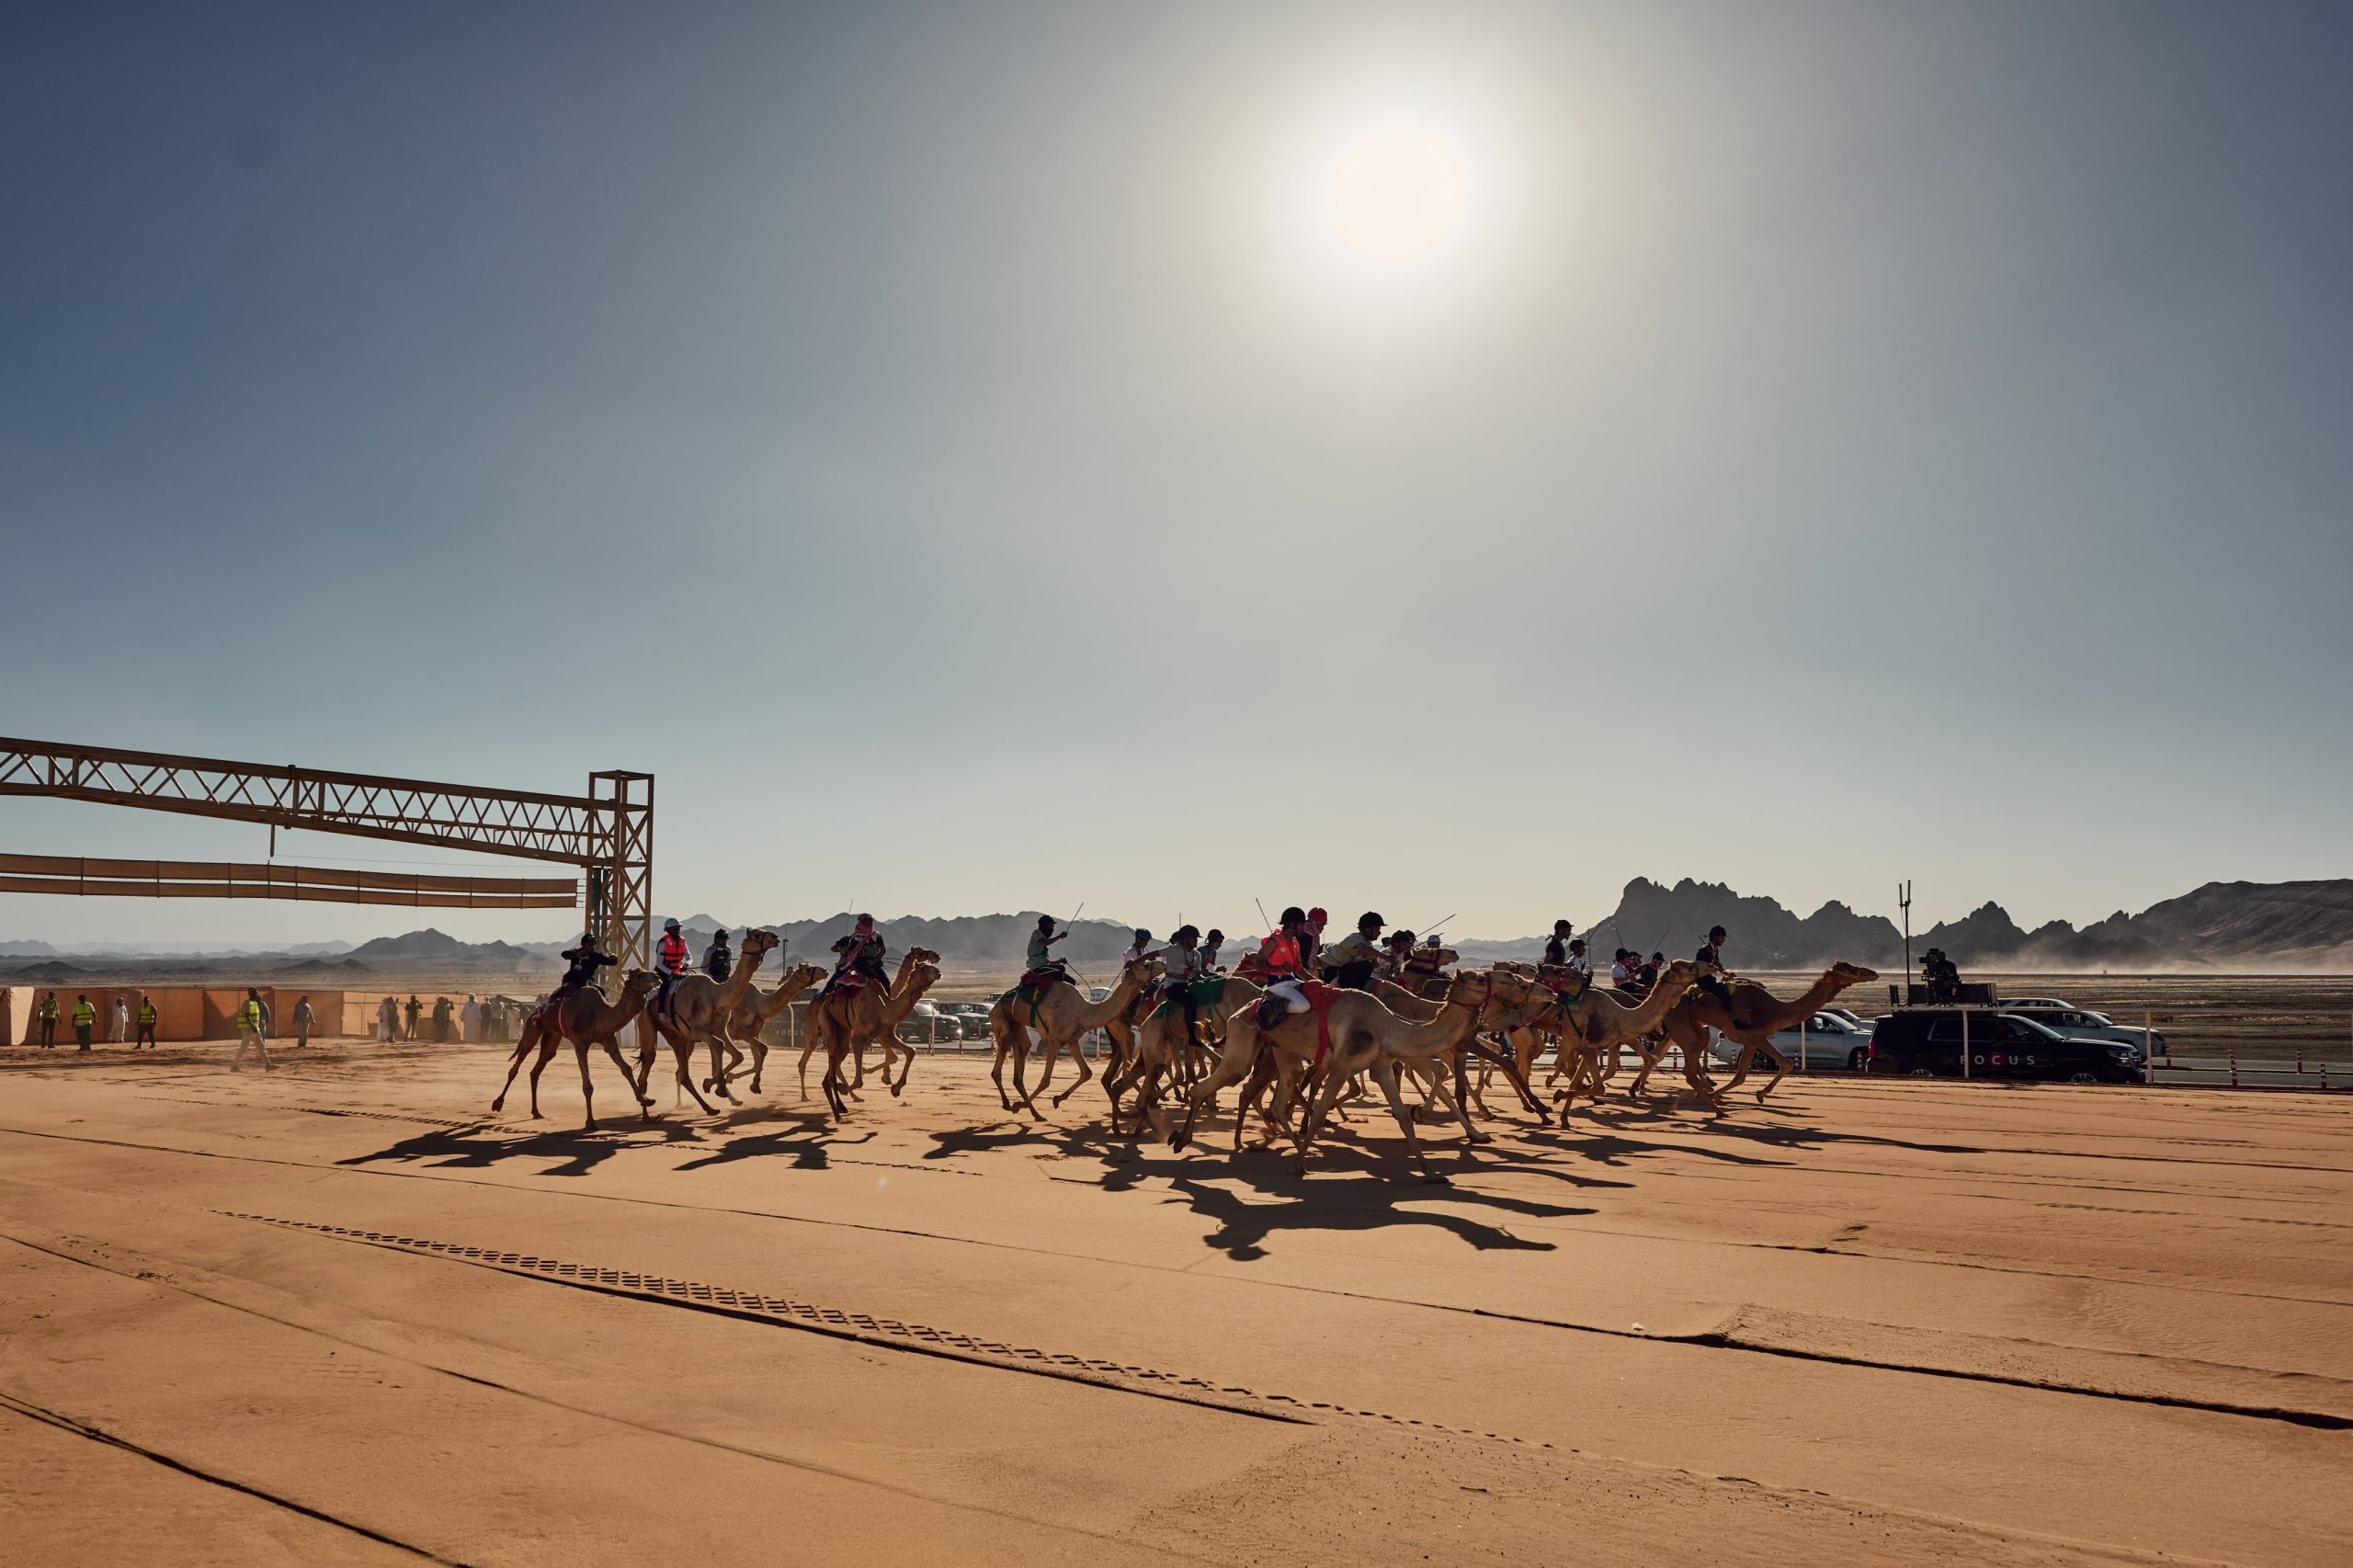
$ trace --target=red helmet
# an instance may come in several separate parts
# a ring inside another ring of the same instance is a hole
[[[1307,916],[1309,923],[1318,925],[1326,924],[1329,920],[1326,913],[1322,907],[1314,907],[1310,910]]]

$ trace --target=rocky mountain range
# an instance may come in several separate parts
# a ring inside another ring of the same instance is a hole
[[[2191,967],[2336,971],[2353,968],[2353,879],[2277,883],[2214,882],[2133,915],[2121,911],[2080,929],[2062,919],[2025,930],[1995,902],[1914,935],[1912,952],[1939,947],[1960,965],[2015,971],[2131,971]],[[1725,886],[1686,879],[1670,887],[1639,877],[1627,884],[1615,909],[1583,932],[1603,957],[1619,946],[1681,957],[1695,950],[1711,925],[1727,928],[1726,960],[1743,970],[1815,968],[1841,959],[1884,968],[1904,961],[1901,928],[1883,915],[1865,915],[1835,900],[1802,917],[1770,897],[1741,894]],[[1540,937],[1505,942],[1468,941],[1454,944],[1468,958],[1529,956],[1541,949]]]
[[[2214,882],[2133,915],[2120,911],[2080,929],[2063,920],[2023,929],[1998,903],[1915,934],[1913,953],[1939,946],[1963,967],[2022,972],[2183,970],[2353,972],[2353,879],[2279,883]],[[1639,877],[1626,885],[1614,910],[1579,929],[1602,959],[1617,946],[1688,956],[1714,924],[1727,927],[1727,961],[1743,971],[1812,969],[1841,959],[1889,970],[1903,963],[1903,936],[1894,922],[1833,901],[1802,916],[1772,898],[1686,879],[1669,886]],[[0,979],[54,983],[132,971],[156,979],[167,972],[298,977],[358,985],[395,974],[514,975],[550,971],[563,943],[469,943],[430,928],[365,942],[344,952],[338,944],[313,944],[272,953],[67,952],[34,940],[0,944]],[[1009,971],[1018,967],[1037,911],[957,917],[899,916],[880,923],[894,954],[912,943],[938,950],[949,967]],[[1081,919],[1055,952],[1099,978],[1131,940],[1131,927],[1120,921]],[[819,919],[784,922],[766,927],[786,940],[785,960],[825,960],[831,942],[850,929],[847,912]],[[1468,960],[1535,957],[1541,935],[1504,940],[1458,939],[1450,942]],[[681,923],[698,957],[721,922],[700,912]],[[1236,931],[1229,956],[1256,933]]]

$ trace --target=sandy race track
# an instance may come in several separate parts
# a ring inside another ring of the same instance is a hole
[[[282,1051],[276,1074],[226,1075],[222,1054],[0,1056],[0,1533],[13,1562],[874,1563],[2133,1562],[2342,1562],[2353,1558],[2353,1104],[2321,1097],[1816,1079],[1715,1119],[1666,1101],[1580,1114],[1567,1132],[1507,1122],[1474,1158],[1436,1141],[1450,1187],[1414,1181],[1383,1127],[1361,1117],[1302,1183],[1272,1154],[1229,1155],[1230,1119],[1188,1153],[1104,1135],[1094,1085],[1040,1124],[1002,1115],[979,1060],[924,1059],[903,1102],[873,1090],[839,1130],[798,1103],[789,1068],[741,1110],[637,1123],[606,1068],[600,1134],[582,1135],[569,1061],[549,1072],[542,1122],[485,1113],[503,1060],[496,1048]]]

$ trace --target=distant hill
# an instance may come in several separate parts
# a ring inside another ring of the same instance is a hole
[[[940,952],[944,965],[1018,969],[1040,915],[1037,911],[939,919],[905,915],[876,921],[894,957],[911,944]],[[1053,951],[1082,970],[1114,964],[1132,939],[1132,927],[1114,922],[1081,919]],[[823,919],[787,922],[764,927],[785,939],[787,961],[824,961],[832,942],[850,931],[855,915],[845,912]],[[712,928],[697,921],[682,921],[682,931],[698,959],[710,939]],[[742,927],[731,931],[740,942]]]
[[[345,960],[377,968],[397,965],[457,964],[471,967],[517,969],[534,967],[544,961],[545,955],[537,949],[504,942],[467,943],[431,927],[400,936],[374,938],[351,949]]]
[[[1999,903],[1989,902],[1964,916],[1914,934],[1913,953],[1938,946],[1961,965],[2015,970],[2140,969],[2198,966],[2340,971],[2353,966],[2353,879],[2282,883],[2214,882],[2132,915],[2121,911],[2080,930],[2063,919],[2023,930]],[[1723,885],[1683,880],[1670,888],[1639,877],[1627,884],[1617,907],[1581,933],[1603,960],[1619,946],[1685,958],[1697,949],[1711,926],[1722,925],[1730,934],[1725,956],[1739,970],[1813,968],[1841,960],[1884,968],[1903,961],[1901,929],[1884,916],[1864,915],[1834,900],[1802,918],[1769,897],[1740,894]],[[1540,949],[1542,937],[1455,942],[1467,960],[1529,957]]]
[[[2013,971],[2144,970],[2197,967],[2353,972],[2353,879],[2274,883],[2213,882],[2132,915],[2120,911],[2080,929],[2063,920],[2024,930],[1997,902],[1915,934],[1913,953],[1941,946],[1961,966]],[[1892,921],[1832,900],[1802,917],[1773,899],[1687,878],[1670,886],[1638,877],[1626,884],[1615,909],[1579,930],[1601,961],[1618,946],[1686,958],[1718,923],[1731,933],[1726,958],[1738,970],[1812,969],[1841,959],[1888,970],[1902,963],[1902,934]],[[224,976],[260,972],[331,979],[426,971],[540,974],[557,969],[556,954],[569,943],[471,943],[430,928],[369,940],[341,953],[336,943],[242,955],[73,954],[69,963],[49,944],[27,940],[0,947],[0,976],[19,983],[66,983],[108,972],[153,973],[161,967]],[[1019,966],[1037,911],[957,917],[896,916],[879,923],[894,956],[913,943],[939,951],[949,967],[1012,971]],[[1111,920],[1082,920],[1055,951],[1100,980],[1131,940],[1131,926]],[[831,943],[851,927],[846,911],[822,919],[784,922],[766,927],[788,941],[787,960],[825,961]],[[1536,957],[1544,937],[1450,939],[1467,962]],[[707,913],[682,923],[698,960],[718,922]],[[1227,954],[1239,955],[1245,934],[1237,932]]]

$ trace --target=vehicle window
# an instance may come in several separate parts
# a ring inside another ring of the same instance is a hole
[[[2019,1032],[2023,1037],[2045,1042],[2058,1040],[2062,1038],[2057,1031],[2047,1027],[2038,1020],[2018,1019],[2016,1023]]]

